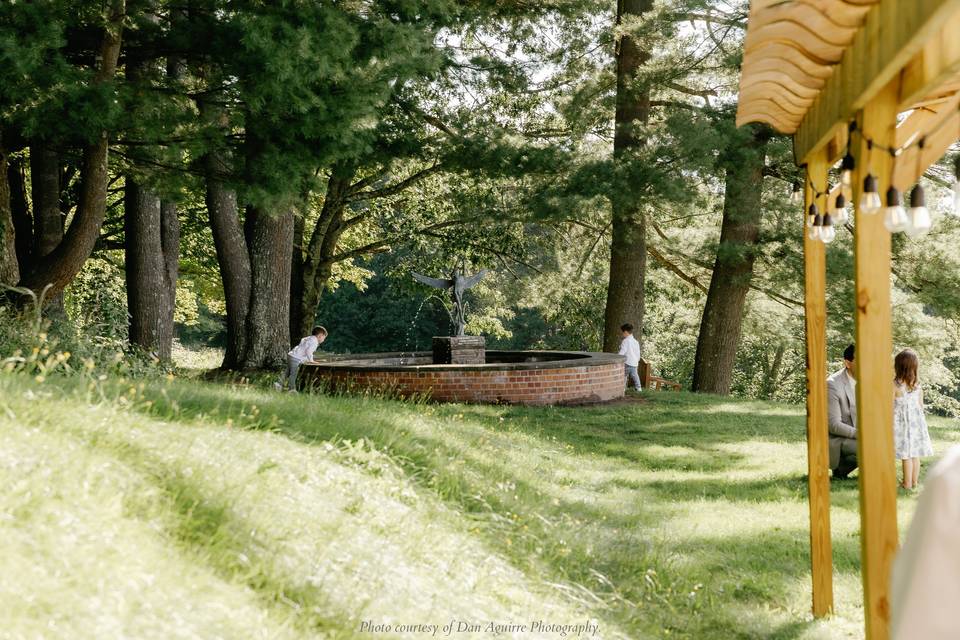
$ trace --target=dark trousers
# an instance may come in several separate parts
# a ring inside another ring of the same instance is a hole
[[[855,440],[846,439],[842,442],[839,462],[837,468],[833,469],[833,476],[837,478],[845,478],[854,470],[858,467],[857,450],[857,444]]]

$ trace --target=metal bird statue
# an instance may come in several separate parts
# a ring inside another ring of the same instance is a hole
[[[461,272],[460,268],[456,268],[449,279],[439,279],[412,272],[412,276],[419,282],[438,289],[450,290],[453,306],[451,317],[455,326],[455,336],[464,336],[465,324],[463,297],[465,291],[473,287],[487,274],[488,270],[483,270],[471,276],[466,276]]]

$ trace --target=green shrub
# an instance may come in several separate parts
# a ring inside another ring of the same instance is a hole
[[[137,377],[163,372],[162,366],[139,351],[126,348],[126,343],[114,336],[88,332],[93,325],[78,325],[63,314],[55,313],[46,318],[41,312],[42,302],[29,291],[16,289],[17,293],[32,299],[26,306],[0,305],[0,370],[7,372],[20,372],[35,376],[40,381],[51,375],[83,375],[97,381],[103,380],[110,374]]]

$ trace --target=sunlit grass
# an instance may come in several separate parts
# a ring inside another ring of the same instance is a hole
[[[9,614],[26,636],[45,623],[40,611],[54,612],[63,628],[115,628],[130,636],[172,637],[171,628],[226,637],[354,637],[362,620],[445,623],[452,618],[506,622],[598,620],[602,637],[767,638],[857,638],[862,634],[856,482],[833,486],[833,519],[837,616],[824,622],[810,619],[804,425],[801,408],[669,393],[651,394],[645,402],[570,409],[411,404],[372,399],[279,394],[247,386],[175,381],[151,384],[132,393],[118,385],[94,406],[69,389],[54,392],[21,378],[0,378],[0,472],[22,489],[1,497],[0,554],[17,553],[36,568],[28,585],[0,577],[0,619]],[[959,439],[953,422],[933,420],[937,452]],[[79,562],[58,535],[81,539],[83,562]],[[912,513],[915,497],[900,498],[901,531]],[[151,589],[138,588],[141,574],[151,576]],[[29,510],[16,501],[29,494]],[[108,544],[97,544],[101,526]],[[58,569],[61,580],[45,580]]]

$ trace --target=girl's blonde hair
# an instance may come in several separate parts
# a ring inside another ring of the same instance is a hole
[[[895,372],[896,380],[906,386],[911,392],[915,389],[918,383],[918,376],[919,358],[915,351],[911,349],[903,349],[895,358]]]

